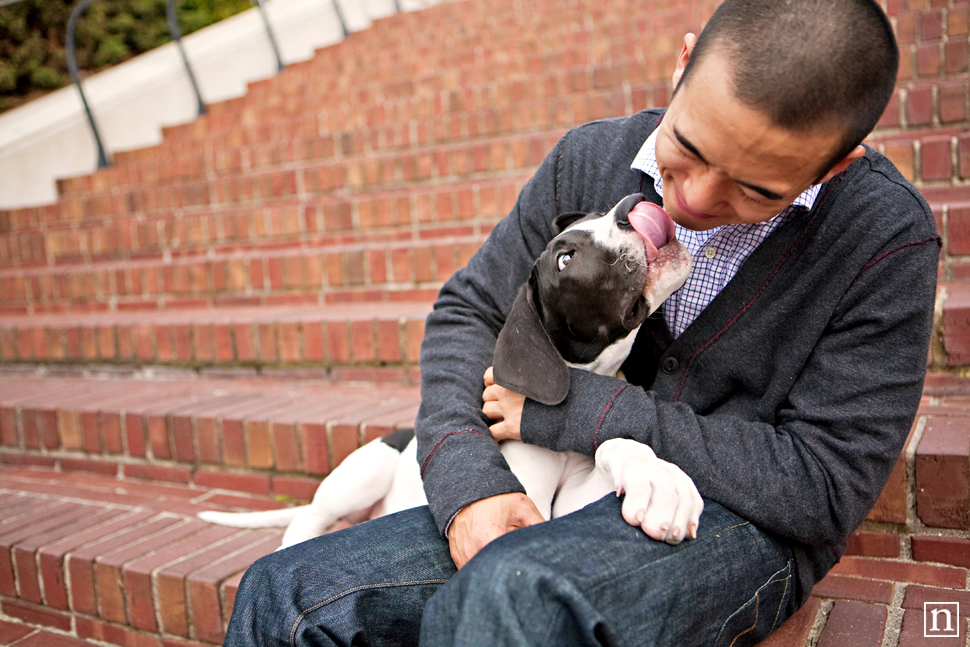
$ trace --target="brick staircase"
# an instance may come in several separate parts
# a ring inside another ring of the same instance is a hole
[[[219,643],[245,566],[278,546],[279,530],[229,530],[196,520],[199,509],[267,509],[310,498],[317,482],[358,445],[413,422],[418,402],[418,353],[426,314],[441,283],[473,254],[559,136],[575,124],[667,104],[670,73],[684,32],[699,29],[717,0],[458,2],[388,18],[268,80],[253,83],[246,96],[212,106],[205,118],[167,130],[160,146],[116,155],[114,167],[60,182],[58,203],[0,214],[0,646],[101,645],[195,647]],[[904,53],[897,92],[870,143],[889,156],[932,202],[944,240],[937,322],[924,398],[905,451],[885,491],[837,568],[816,587],[811,602],[767,642],[777,647],[923,645],[923,602],[960,602],[959,639],[929,639],[930,645],[966,644],[970,601],[970,204],[970,92],[968,5],[950,0],[885,0]]]

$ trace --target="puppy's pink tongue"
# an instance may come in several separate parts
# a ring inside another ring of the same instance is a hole
[[[654,249],[659,249],[675,238],[675,230],[673,221],[663,208],[648,201],[642,201],[635,206],[628,216],[629,221],[632,226],[644,239],[650,243]]]

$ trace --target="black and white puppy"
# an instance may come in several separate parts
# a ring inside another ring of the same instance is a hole
[[[608,214],[576,213],[559,216],[554,223],[559,232],[536,261],[528,281],[520,289],[495,347],[493,374],[496,383],[544,404],[559,404],[569,392],[569,366],[614,376],[630,352],[641,323],[687,280],[691,256],[675,238],[673,221],[663,210],[636,193],[621,200]],[[545,519],[566,515],[612,492],[627,493],[622,507],[624,519],[653,538],[676,544],[696,528],[704,505],[691,479],[674,465],[658,459],[648,446],[629,439],[613,439],[599,445],[594,459],[574,452],[558,452],[516,441],[502,441],[500,451]],[[339,519],[363,520],[426,504],[411,429],[370,443],[351,454],[321,482],[311,504],[282,510],[248,513],[203,512],[198,515],[206,521],[238,527],[288,526],[282,541],[282,548],[318,536]]]

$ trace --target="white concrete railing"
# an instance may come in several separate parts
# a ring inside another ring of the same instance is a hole
[[[76,88],[70,85],[0,116],[0,209],[48,204],[57,201],[56,179],[86,174],[97,169],[97,149]],[[161,127],[189,122],[197,117],[197,102],[175,43],[170,43],[83,80],[84,90],[106,150],[111,153],[156,145],[161,142]],[[210,104],[245,94],[247,83],[276,74],[276,60],[257,7],[183,37],[182,41],[205,103]],[[344,37],[332,0],[275,0],[265,5],[284,65],[311,58],[315,49],[339,42]],[[369,28],[371,20],[391,15],[396,11],[394,0],[337,0],[349,32]],[[417,10],[441,0],[398,0],[402,10]]]

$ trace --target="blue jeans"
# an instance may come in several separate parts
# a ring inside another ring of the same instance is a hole
[[[674,546],[652,540],[622,520],[619,499],[611,495],[567,517],[512,532],[490,543],[458,573],[426,507],[398,513],[312,540],[259,559],[247,572],[240,584],[224,647],[331,645],[410,645],[435,646],[564,645],[688,646],[755,645],[796,611],[794,560],[789,546],[714,503],[706,500],[697,538]]]

